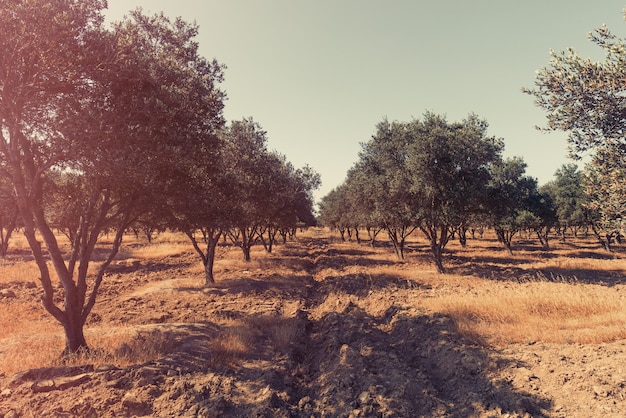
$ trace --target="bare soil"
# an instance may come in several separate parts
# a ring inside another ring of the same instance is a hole
[[[196,417],[626,417],[626,341],[598,345],[526,343],[493,348],[461,336],[451,318],[424,308],[421,302],[432,295],[433,289],[419,280],[419,269],[414,272],[415,280],[407,280],[405,275],[369,273],[381,265],[404,270],[415,268],[409,263],[394,263],[370,256],[376,252],[365,245],[335,245],[322,238],[299,238],[246,268],[221,269],[215,288],[202,287],[202,273],[197,269],[198,259],[190,252],[156,261],[117,263],[107,277],[88,327],[111,333],[136,330],[136,338],[158,338],[172,345],[167,354],[149,362],[123,367],[101,363],[37,369],[0,377],[0,417],[117,417],[121,416]],[[0,303],[21,303],[38,298],[38,289],[15,285],[11,290],[16,297],[4,298]]]

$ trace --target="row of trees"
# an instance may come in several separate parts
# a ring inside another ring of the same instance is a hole
[[[322,223],[350,234],[366,229],[372,244],[381,230],[386,231],[399,257],[403,258],[405,238],[418,228],[429,240],[432,254],[439,271],[443,272],[442,251],[455,233],[464,245],[468,228],[492,227],[509,252],[513,236],[523,229],[533,230],[544,247],[548,246],[549,231],[553,228],[564,240],[566,230],[571,229],[575,235],[580,228],[590,228],[603,246],[610,251],[612,242],[621,239],[626,232],[626,41],[614,35],[603,27],[590,34],[590,39],[605,51],[606,60],[598,62],[582,58],[572,49],[558,53],[553,52],[549,65],[538,71],[534,87],[522,91],[535,97],[536,104],[547,111],[547,130],[562,130],[569,134],[570,156],[577,160],[587,152],[591,159],[582,172],[573,164],[565,165],[558,170],[553,181],[539,189],[536,180],[526,175],[524,162],[520,158],[502,159],[502,141],[486,135],[486,123],[472,116],[459,123],[449,123],[442,117],[428,113],[421,119],[408,122],[381,122],[371,140],[363,145],[359,160],[349,172],[345,182],[325,196],[320,205]]]
[[[172,228],[186,233],[204,262],[207,282],[213,282],[212,267],[216,240],[225,233],[249,255],[250,246],[262,239],[269,250],[277,233],[312,219],[312,192],[319,184],[319,176],[309,168],[296,170],[282,155],[267,150],[265,132],[250,118],[226,126],[222,113],[225,94],[219,89],[224,67],[199,55],[196,41],[197,27],[179,19],[171,20],[162,15],[146,16],[139,9],[107,29],[104,25],[105,0],[0,0],[0,215],[3,252],[16,225],[22,229],[39,268],[43,307],[65,328],[67,354],[87,347],[83,332],[84,324],[94,305],[107,268],[118,252],[125,232],[135,224],[150,228]],[[113,236],[105,258],[98,264],[95,276],[88,274],[96,247],[104,248],[101,238],[105,232]],[[62,305],[55,302],[52,267],[63,289]],[[59,241],[58,229],[69,237],[69,250]]]
[[[406,122],[389,122],[385,120],[379,123],[371,140],[363,145],[358,161],[349,172],[344,183],[325,196],[320,203],[320,219],[323,224],[350,233],[365,229],[372,244],[381,230],[386,232],[399,258],[403,258],[406,238],[418,228],[428,239],[434,261],[439,272],[444,272],[443,255],[445,247],[455,234],[465,246],[468,229],[479,227],[493,227],[509,252],[513,236],[524,228],[533,228],[547,246],[546,229],[554,223],[555,215],[550,196],[539,191],[536,180],[525,174],[526,164],[519,158],[507,159],[502,158],[503,140],[487,135],[487,123],[473,114],[460,122],[449,123],[445,117],[427,112],[422,118]]]

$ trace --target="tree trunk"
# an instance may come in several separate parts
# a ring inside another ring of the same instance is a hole
[[[215,282],[213,271],[214,263],[217,244],[219,240],[219,234],[215,240],[211,239],[208,239],[207,246],[207,251],[205,263],[204,267],[205,273],[205,286],[210,286],[216,283]]]
[[[591,224],[591,228],[593,233],[598,241],[607,252],[612,252],[611,243],[611,236],[608,234],[606,234],[606,239],[603,238],[600,233],[596,225],[592,222]]]
[[[66,345],[62,356],[68,356],[82,351],[86,351],[89,349],[85,339],[83,330],[84,324],[81,317],[80,307],[77,313],[75,307],[70,311],[66,311],[66,318],[61,325],[63,325],[66,339]]]
[[[404,254],[406,238],[417,228],[404,226],[400,227],[390,227],[386,226],[385,228],[390,239],[393,245],[395,253],[399,260],[404,260]]]
[[[513,255],[512,246],[512,239],[515,233],[515,232],[503,230],[501,229],[496,229],[496,233],[500,242],[503,244],[509,255]]]
[[[445,269],[443,265],[443,250],[453,235],[450,227],[446,224],[440,225],[433,223],[431,225],[423,224],[419,227],[429,240],[431,248],[431,252],[436,266],[437,272],[441,274],[445,273]]]
[[[220,238],[223,232],[220,228],[206,228],[202,231],[206,246],[206,253],[204,253],[198,244],[192,231],[187,231],[186,234],[190,239],[195,250],[201,257],[205,273],[205,285],[208,286],[215,284],[215,281],[213,273],[214,262],[216,253],[216,249]]]
[[[215,279],[213,274],[214,260],[207,258],[207,262],[204,267],[205,275],[205,286],[211,286],[215,284]]]
[[[460,244],[464,249],[467,245],[467,228],[463,227],[460,228],[458,232],[459,238],[459,242]]]
[[[445,269],[443,265],[443,255],[441,250],[437,246],[436,248],[432,248],[432,250],[433,256],[437,271],[440,275],[445,273]]]
[[[10,224],[4,229],[0,229],[1,236],[0,237],[0,255],[3,259],[7,255],[9,246],[9,242],[13,232],[15,228],[14,224]]]
[[[243,258],[245,262],[250,262],[251,260],[251,246],[249,245],[242,245],[241,247],[243,254]]]

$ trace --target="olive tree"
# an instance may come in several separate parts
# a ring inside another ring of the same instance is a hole
[[[380,222],[387,234],[393,246],[396,255],[401,261],[405,256],[406,239],[417,229],[419,224],[418,211],[418,202],[411,188],[412,182],[407,165],[407,157],[409,138],[406,124],[401,122],[384,120],[376,126],[376,131],[370,140],[362,145],[362,149],[359,155],[359,168],[369,180],[368,191],[374,199],[373,205],[375,216]]]
[[[587,220],[600,244],[608,251],[612,251],[612,242],[620,241],[626,230],[626,152],[616,152],[611,147],[601,146],[596,151],[585,169],[583,183],[587,198],[584,204],[587,216]]]
[[[64,327],[66,339],[65,354],[88,348],[82,329],[94,305],[106,270],[119,250],[124,232],[137,217],[155,204],[175,180],[175,169],[197,139],[221,120],[222,93],[213,85],[221,79],[221,67],[198,56],[194,37],[198,29],[179,20],[172,22],[163,16],[146,17],[137,11],[109,30],[104,29],[102,11],[107,2],[98,0],[69,0],[54,2],[39,0],[1,0],[0,5],[0,106],[0,157],[9,174],[25,235],[39,270],[44,308]],[[89,264],[104,231],[113,231],[114,236],[108,247],[108,253],[93,277],[89,276]],[[63,288],[62,307],[55,300],[48,258]],[[56,226],[67,228],[71,248],[67,254],[52,229]],[[58,201],[70,202],[64,217],[57,212]]]
[[[608,248],[602,234],[609,236],[624,234],[624,224],[615,220],[625,215],[626,195],[618,182],[623,175],[624,168],[621,162],[626,151],[626,98],[624,81],[626,77],[626,40],[613,34],[604,26],[590,33],[590,40],[603,49],[606,58],[602,61],[594,61],[588,58],[582,58],[574,49],[558,52],[552,52],[549,64],[537,72],[534,88],[526,88],[522,90],[535,97],[535,103],[547,112],[547,129],[567,132],[571,155],[576,158],[588,151],[592,154],[592,159],[587,168],[589,205],[598,215],[593,224],[596,237]]]
[[[439,273],[445,272],[443,264],[443,252],[454,231],[460,231],[463,235],[472,214],[478,213],[482,210],[487,199],[490,166],[499,160],[503,144],[502,140],[487,135],[488,124],[473,114],[463,121],[450,123],[444,117],[427,112],[421,120],[416,119],[408,124],[409,142],[407,156],[407,165],[411,178],[411,190],[418,203],[417,207],[420,229],[428,239],[435,264]]]
[[[490,169],[491,173],[488,185],[488,193],[487,210],[491,224],[494,229],[499,240],[510,254],[512,254],[512,244],[514,236],[524,229],[529,229],[541,230],[543,225],[543,213],[542,198],[539,193],[536,179],[526,175],[526,164],[519,156],[494,163]],[[550,219],[545,215],[546,222]]]
[[[566,233],[568,228],[576,237],[580,228],[586,226],[585,191],[583,185],[583,172],[579,170],[577,164],[564,164],[555,172],[554,179],[540,188],[543,193],[549,195],[554,203],[556,212],[557,230],[563,241],[566,239]]]

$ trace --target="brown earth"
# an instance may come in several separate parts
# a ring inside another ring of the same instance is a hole
[[[201,417],[227,416],[240,417],[613,417],[626,416],[626,341],[597,345],[528,343],[493,348],[461,336],[451,318],[425,309],[420,302],[432,296],[433,288],[419,280],[420,272],[414,265],[370,257],[377,252],[364,245],[335,245],[322,238],[302,238],[247,266],[240,263],[220,268],[217,286],[203,289],[198,259],[190,252],[153,261],[132,261],[115,264],[107,277],[88,327],[109,333],[135,331],[135,339],[117,349],[118,355],[138,340],[160,341],[169,346],[167,354],[145,363],[122,367],[103,363],[30,370],[10,376],[0,376],[0,417],[103,417],[112,416]],[[38,288],[14,285],[0,303],[15,304],[38,298]],[[380,272],[379,266],[413,271],[415,280]]]

